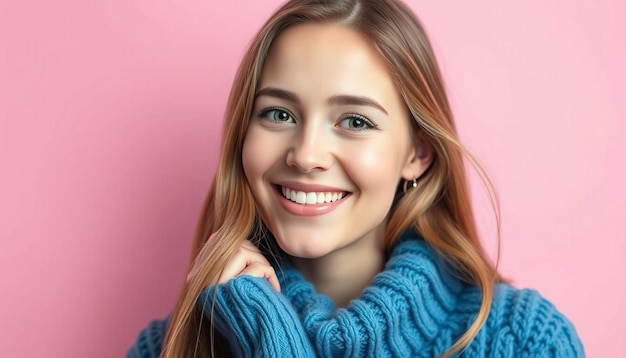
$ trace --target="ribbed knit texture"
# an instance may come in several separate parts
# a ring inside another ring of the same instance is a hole
[[[127,358],[141,358],[145,357],[158,358],[160,355],[162,349],[162,345],[166,332],[169,321],[169,317],[162,320],[157,320],[153,321],[142,331],[134,344],[127,353]]]
[[[204,291],[198,301],[209,313],[213,295],[217,289],[217,301],[215,307],[215,323],[218,330],[229,341],[233,355],[246,357],[436,357],[446,351],[471,325],[479,309],[481,298],[478,288],[464,284],[450,274],[439,259],[416,234],[408,234],[400,240],[383,271],[375,277],[371,286],[364,290],[360,298],[351,302],[348,307],[337,309],[328,297],[316,293],[313,286],[296,270],[284,260],[276,268],[283,292],[276,293],[265,279],[243,276]],[[584,357],[583,347],[571,323],[534,290],[517,290],[508,285],[500,284],[495,287],[494,301],[487,321],[476,337],[460,356],[475,357]],[[145,330],[129,353],[128,357],[158,357],[165,326],[155,322]]]

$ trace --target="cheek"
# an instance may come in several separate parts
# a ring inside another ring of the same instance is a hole
[[[255,191],[255,184],[260,174],[261,168],[259,160],[263,158],[259,153],[258,146],[258,142],[254,136],[249,132],[246,136],[244,140],[242,151],[242,163],[244,172],[246,177],[252,188],[253,192]]]
[[[244,172],[252,188],[253,192],[258,190],[258,186],[262,184],[262,180],[266,173],[274,166],[281,161],[282,155],[280,146],[276,145],[276,139],[252,125],[251,125],[244,140],[242,151],[242,161]]]
[[[350,151],[351,155],[344,157],[344,162],[349,169],[348,174],[357,186],[363,191],[370,191],[374,190],[385,196],[389,195],[393,196],[400,177],[401,161],[407,155],[399,148],[398,143],[386,142],[376,146],[368,145],[364,145],[356,150]]]

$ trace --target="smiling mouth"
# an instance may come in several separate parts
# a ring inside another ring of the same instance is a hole
[[[307,192],[299,191],[283,186],[277,186],[279,191],[283,197],[293,202],[303,205],[310,205],[330,203],[334,202],[346,197],[351,193],[347,192]]]

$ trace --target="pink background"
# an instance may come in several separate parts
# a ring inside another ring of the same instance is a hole
[[[236,67],[249,39],[280,1],[163,1],[64,0],[54,1],[0,1],[0,357],[121,357],[150,319],[162,317],[171,310],[184,274],[197,214],[214,170],[224,105]],[[446,80],[463,140],[478,154],[495,183],[502,202],[502,272],[521,287],[536,287],[575,323],[590,357],[618,356],[626,350],[626,279],[626,244],[621,226],[626,220],[625,124],[626,62],[626,3],[622,1],[548,1],[503,2],[495,0],[466,1],[412,1],[432,37]],[[490,251],[494,252],[492,217],[479,184],[474,186],[481,227]]]

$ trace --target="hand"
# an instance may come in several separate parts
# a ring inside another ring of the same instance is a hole
[[[280,285],[276,274],[273,268],[269,262],[255,245],[248,240],[244,240],[231,260],[223,270],[216,284],[224,283],[232,279],[244,275],[267,279],[271,286],[278,292],[280,292]],[[214,233],[209,238],[195,260],[192,268],[187,277],[187,282],[191,281],[198,273],[208,260],[217,235]]]

